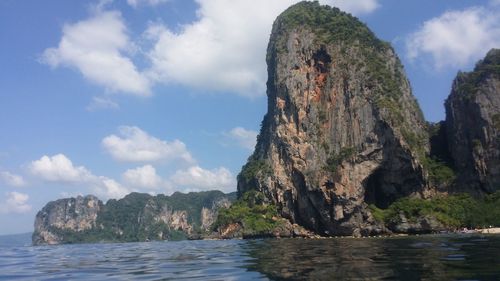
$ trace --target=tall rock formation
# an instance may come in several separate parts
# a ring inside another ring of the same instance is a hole
[[[278,17],[274,23],[267,52],[268,76],[267,88],[268,102],[268,111],[264,118],[255,151],[238,176],[238,191],[240,196],[248,190],[258,190],[265,194],[269,202],[276,204],[281,215],[291,221],[323,235],[375,234],[384,230],[373,218],[367,204],[385,207],[400,197],[410,196],[427,197],[432,192],[423,164],[429,151],[428,136],[424,119],[406,78],[402,65],[389,44],[381,41],[363,24],[354,17],[335,8],[320,5],[316,2],[302,2],[289,8]]]
[[[500,49],[491,49],[483,60],[477,63],[474,71],[466,73],[459,73],[453,84],[451,93],[445,103],[446,109],[446,128],[450,153],[458,173],[457,183],[459,191],[470,191],[477,194],[491,193],[500,190]]]

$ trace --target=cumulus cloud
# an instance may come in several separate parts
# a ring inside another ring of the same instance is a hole
[[[206,90],[236,93],[249,96],[264,95],[266,75],[265,55],[267,44],[273,21],[282,11],[299,0],[270,1],[266,0],[196,0],[198,7],[196,13],[198,17],[194,22],[180,26],[180,32],[174,31],[161,24],[152,24],[144,33],[152,42],[154,46],[145,52],[150,66],[140,71],[132,59],[132,52],[137,46],[129,37],[129,33],[121,13],[117,11],[105,11],[113,0],[101,0],[92,10],[92,15],[88,19],[64,25],[62,37],[57,47],[46,49],[41,57],[41,61],[53,67],[65,66],[76,69],[88,80],[113,92],[127,93],[140,96],[149,96],[154,83],[175,83]],[[337,6],[346,11],[359,15],[373,12],[379,5],[377,0],[321,0],[320,3]],[[169,0],[127,0],[128,4],[133,7],[144,5],[156,6]]]
[[[63,34],[58,47],[46,49],[41,57],[41,61],[53,67],[65,66],[77,69],[88,80],[96,84],[103,86],[110,91],[131,94],[141,96],[147,96],[151,94],[149,81],[143,74],[139,72],[133,62],[126,54],[133,46],[127,34],[126,26],[120,13],[116,11],[102,11],[98,8],[91,18],[72,24],[66,24],[63,29]]]
[[[127,0],[127,2],[130,6],[134,7],[138,7],[140,5],[147,5],[154,6],[168,2],[170,0]]]
[[[237,143],[240,146],[249,150],[253,150],[255,147],[256,143],[256,139],[258,134],[256,131],[250,130],[240,127],[236,127],[231,130],[231,131],[224,133],[225,136],[231,139]]]
[[[259,0],[249,1],[243,0],[196,0],[199,5],[198,13],[198,20],[182,27],[181,31],[177,33],[160,24],[152,25],[145,34],[156,42],[154,48],[148,53],[153,65],[152,72],[157,81],[175,82],[194,87],[216,91],[227,91],[252,96],[264,94],[266,75],[265,57],[267,44],[273,21],[279,14],[289,6],[299,1],[296,0],[277,1]],[[373,12],[378,6],[377,0],[322,0],[322,4],[336,5],[345,10],[359,14]]]
[[[109,99],[110,98],[97,97],[93,97],[92,101],[91,102],[86,108],[86,110],[91,112],[93,111],[110,109],[113,110],[119,109],[119,105],[115,102]]]
[[[123,197],[131,192],[130,190],[114,180],[103,176],[99,176],[101,177],[96,177],[92,184],[92,188],[95,194],[99,197],[105,199],[103,200],[110,199],[118,199]]]
[[[144,166],[135,168],[136,169],[130,169],[123,173],[122,178],[123,181],[126,185],[134,187],[142,188],[157,189],[163,185],[163,181],[160,176],[157,175],[156,170],[153,166],[149,165]]]
[[[129,189],[123,186],[114,180],[103,176],[96,176],[86,168],[82,166],[75,166],[70,159],[63,154],[58,154],[53,156],[44,156],[37,160],[31,162],[29,169],[32,174],[46,181],[66,184],[83,185],[92,189],[96,194],[104,199],[115,198],[120,198],[129,193]]]
[[[9,192],[7,193],[6,194],[7,198],[5,201],[0,203],[0,213],[6,214],[11,213],[18,213],[20,214],[30,212],[33,208],[28,204],[29,196],[26,194],[21,193],[17,192]]]
[[[406,41],[407,49],[407,53],[410,59],[430,59],[432,63],[437,69],[441,69],[445,67],[463,67],[479,59],[485,55],[489,49],[500,46],[500,10],[493,7],[489,9],[482,7],[472,7],[459,11],[450,11],[446,12],[440,16],[424,22],[422,26],[408,37]]]
[[[181,160],[187,163],[193,163],[195,162],[193,158],[183,142],[176,140],[169,142],[164,141],[149,135],[149,134],[137,127],[129,126],[123,126],[118,129],[120,136],[112,135],[105,137],[102,141],[102,145],[107,152],[116,160],[124,162],[149,162],[163,160],[169,161],[174,160]]]
[[[86,182],[90,180],[94,177],[91,172],[82,166],[74,166],[71,160],[63,154],[58,154],[51,157],[46,155],[42,157],[38,160],[32,161],[29,167],[32,174],[41,178],[47,181],[56,182],[73,183]]]
[[[170,178],[173,184],[181,186],[191,191],[209,190],[218,189],[227,192],[235,191],[236,187],[235,179],[229,170],[223,167],[211,170],[207,170],[197,166],[193,166],[187,169],[177,171]]]
[[[0,171],[0,180],[1,180],[6,184],[10,186],[17,187],[21,187],[26,185],[26,183],[22,176],[10,173],[11,172],[5,171]]]

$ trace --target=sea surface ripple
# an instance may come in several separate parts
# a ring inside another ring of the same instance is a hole
[[[292,239],[195,241],[100,244],[62,245],[54,246],[31,246],[13,245],[0,247],[0,280],[266,280],[500,280],[500,236],[449,235],[447,236],[433,236],[353,239],[349,238],[323,239]]]

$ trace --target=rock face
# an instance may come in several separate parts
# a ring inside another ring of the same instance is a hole
[[[170,230],[181,231],[188,235],[191,235],[193,231],[193,227],[188,220],[188,214],[186,210],[174,210],[167,204],[158,204],[158,201],[153,198],[148,200],[143,210],[140,214],[138,219],[140,226],[139,228],[144,230],[144,232],[149,233],[153,232],[160,240],[164,239],[168,239],[168,232],[166,232],[161,229],[155,230],[154,227],[158,225],[166,225]]]
[[[222,208],[228,208],[232,205],[231,201],[227,198],[222,198],[221,200],[215,201],[213,203],[211,207],[210,208],[206,207],[203,207],[201,211],[201,229],[205,231],[209,231],[216,219],[218,214],[218,210]]]
[[[449,143],[449,150],[458,173],[457,183],[459,190],[482,194],[495,192],[500,189],[500,49],[492,49],[483,60],[477,63],[474,71],[467,73],[459,73],[453,84],[452,91],[445,104],[446,108],[446,127]]]
[[[267,53],[268,75],[267,89],[268,101],[268,112],[264,118],[255,151],[238,176],[238,195],[250,190],[262,191],[271,203],[276,204],[281,215],[291,221],[323,235],[367,235],[386,231],[373,218],[368,208],[368,203],[384,208],[400,197],[411,196],[426,197],[431,195],[433,189],[429,184],[423,162],[429,150],[428,138],[425,121],[411,90],[399,60],[390,45],[377,39],[369,29],[355,18],[335,8],[320,5],[316,2],[302,2],[291,7],[279,16],[274,23]]]
[[[76,198],[62,199],[48,203],[37,215],[34,224],[35,230],[33,236],[33,244],[37,245],[48,244],[59,244],[65,238],[53,230],[58,229],[67,231],[80,232],[91,229],[95,227],[98,214],[104,205],[97,197],[89,195],[84,197],[80,196]]]
[[[146,194],[132,193],[119,200],[109,200],[105,205],[94,196],[79,197],[59,200],[48,203],[36,216],[33,240],[33,245],[94,242],[125,242],[191,238],[195,238],[211,231],[211,227],[217,217],[219,208],[228,208],[235,199],[235,194],[225,194],[219,191],[204,192],[183,194],[175,193],[171,196],[158,195],[154,196]]]

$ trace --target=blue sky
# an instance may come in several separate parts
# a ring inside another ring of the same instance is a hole
[[[80,194],[94,194],[103,199],[119,198],[131,191],[169,194],[175,191],[192,191],[213,189],[236,190],[236,175],[251,152],[266,108],[265,83],[266,79],[265,50],[272,22],[276,16],[296,0],[124,0],[80,1],[54,0],[48,1],[2,0],[0,7],[0,155],[0,234],[31,231],[35,215],[48,201]],[[449,93],[452,80],[459,70],[468,71],[491,47],[500,47],[500,1],[482,1],[321,0],[322,4],[334,5],[354,14],[364,22],[381,38],[392,43],[404,65],[416,96],[428,121],[438,121],[444,118],[443,101]]]

